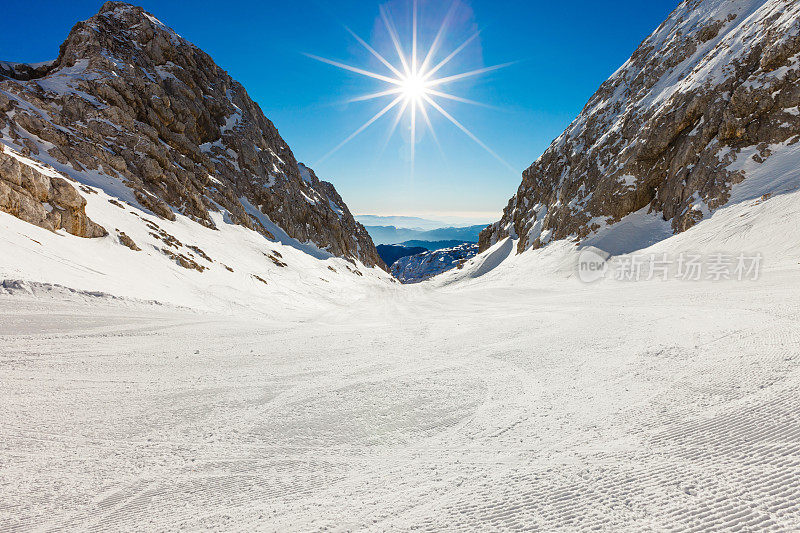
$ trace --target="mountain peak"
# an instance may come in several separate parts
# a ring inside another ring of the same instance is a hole
[[[62,45],[57,60],[38,69],[14,64],[0,65],[0,72],[17,81],[0,81],[0,116],[1,141],[23,154],[54,165],[77,181],[99,183],[110,194],[170,221],[180,214],[208,228],[216,228],[220,221],[211,214],[223,212],[225,220],[258,231],[271,240],[296,240],[314,255],[352,258],[368,266],[383,265],[367,232],[354,219],[333,186],[316,178],[311,170],[299,165],[291,150],[245,89],[204,53],[140,7],[109,0],[92,18],[76,24]]]
[[[670,16],[599,89],[568,128],[523,175],[521,186],[509,202],[501,220],[481,233],[481,251],[506,237],[518,238],[518,252],[564,239],[599,244],[601,233],[636,212],[638,234],[625,240],[652,244],[651,237],[683,232],[728,203],[775,192],[777,183],[768,180],[763,186],[750,179],[746,187],[749,192],[737,194],[737,186],[748,178],[748,160],[759,166],[780,148],[798,142],[800,92],[796,90],[797,65],[800,60],[800,3],[774,0],[696,0],[681,3]],[[630,251],[605,241],[612,253]]]
[[[195,47],[158,19],[141,7],[122,2],[108,1],[100,8],[98,13],[89,19],[76,24],[61,47],[58,62],[67,65],[73,65],[81,59],[89,59],[91,68],[112,71],[127,64],[144,66],[148,64],[163,65],[178,53],[175,48],[186,48],[194,51]]]
[[[109,0],[104,3],[99,10],[98,14],[103,14],[108,12],[125,11],[131,11],[129,10],[137,11],[140,13],[144,13],[143,8],[130,4],[126,2],[115,1]]]
[[[171,28],[166,25],[149,12],[145,11],[142,7],[124,2],[114,1],[107,1],[101,7],[97,15],[88,20],[96,20],[100,17],[126,25],[129,29],[133,29],[137,24],[145,23],[144,29],[157,29],[177,36],[177,33]]]

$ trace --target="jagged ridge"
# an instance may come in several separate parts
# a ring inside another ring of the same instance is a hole
[[[106,2],[97,15],[75,26],[61,47],[57,60],[37,65],[0,63],[0,121],[1,141],[29,156],[82,177],[81,181],[100,187],[163,218],[173,219],[177,211],[208,227],[215,227],[208,211],[225,210],[233,222],[258,231],[270,238],[274,237],[260,221],[264,214],[294,239],[312,243],[336,256],[356,258],[368,266],[383,265],[366,230],[356,222],[332,184],[320,181],[311,170],[299,165],[288,146],[243,87],[213,62],[210,57],[141,8],[119,2]]]
[[[521,185],[504,210],[503,218],[480,233],[481,251],[506,237],[518,238],[518,252],[559,239],[581,240],[639,210],[669,222],[673,233],[684,231],[730,200],[732,187],[748,178],[739,158],[762,163],[775,152],[800,140],[800,87],[798,83],[800,59],[800,3],[788,0],[685,0],[594,95],[577,118],[531,167],[524,172]]]

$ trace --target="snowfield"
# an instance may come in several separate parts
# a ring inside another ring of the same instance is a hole
[[[0,530],[376,530],[422,530],[791,531],[800,525],[800,192],[747,201],[721,210],[683,234],[661,241],[643,252],[762,252],[764,266],[757,281],[577,281],[574,270],[575,248],[562,242],[514,257],[508,240],[435,280],[410,287],[366,279],[361,297],[348,300],[323,299],[301,310],[258,296],[265,313],[252,312],[255,305],[188,309],[28,283],[6,284],[0,307]]]
[[[51,202],[48,192],[7,180],[0,231],[0,533],[38,531],[738,531],[800,531],[800,150],[795,66],[800,64],[798,0],[685,1],[591,100],[580,115],[527,174],[490,238],[491,248],[432,279],[406,286],[371,264],[371,244],[330,185],[320,185],[309,168],[299,166],[273,126],[239,85],[170,29],[167,41],[152,36],[164,24],[137,8],[110,3],[66,41],[59,58],[79,57],[40,79],[3,82],[2,159],[34,167],[37,176],[63,177],[86,199],[85,214],[109,233],[91,240],[34,226],[7,213],[40,223],[19,202]],[[168,215],[131,188],[147,185],[173,204],[174,220]],[[643,208],[616,221],[605,206],[620,201]],[[262,234],[232,223],[239,208],[266,229]],[[684,217],[679,236],[664,215]],[[556,237],[581,234],[592,229],[580,245]],[[687,277],[687,257],[703,270]],[[736,258],[759,261],[739,271]],[[141,73],[156,85],[131,83]],[[567,229],[545,224],[545,213]]]

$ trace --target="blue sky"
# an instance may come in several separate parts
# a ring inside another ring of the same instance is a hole
[[[446,92],[492,106],[482,107],[440,99],[441,106],[497,154],[510,168],[497,160],[436,111],[427,106],[441,151],[420,117],[412,172],[409,114],[387,142],[393,115],[388,113],[330,157],[321,158],[390,102],[391,98],[347,103],[349,98],[386,89],[386,83],[342,70],[307,57],[308,53],[384,74],[390,72],[345,30],[345,24],[394,64],[397,57],[380,20],[380,5],[387,7],[410,54],[410,0],[367,1],[357,0],[167,2],[144,0],[138,3],[208,53],[246,88],[277,127],[300,161],[312,165],[320,177],[333,182],[354,213],[436,216],[463,216],[478,223],[493,220],[520,184],[521,174],[567,126],[598,87],[675,8],[679,0],[539,1],[464,0],[442,42],[441,59],[478,29],[481,35],[439,72],[446,76],[506,62],[516,62],[508,67],[445,85]],[[52,59],[74,23],[95,14],[102,2],[77,0],[65,1],[5,0],[2,18],[26,22],[6,25],[0,35],[0,60],[31,62]],[[449,0],[419,0],[419,49],[425,52],[450,4]]]

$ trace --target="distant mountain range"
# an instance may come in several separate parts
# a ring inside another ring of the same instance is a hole
[[[425,252],[400,258],[391,264],[390,269],[392,275],[403,283],[417,283],[425,280],[454,268],[462,268],[465,262],[478,253],[478,245],[474,243],[465,243],[454,247]]]
[[[457,240],[428,241],[416,240],[412,240],[396,244],[380,244],[376,248],[379,255],[386,265],[391,267],[392,264],[401,259],[407,257],[445,249],[449,249],[456,248],[465,244],[475,244]]]
[[[379,255],[386,265],[390,266],[395,262],[401,258],[424,253],[430,251],[426,248],[422,247],[410,247],[403,245],[387,245],[383,244],[376,247]]]
[[[390,216],[368,215],[354,215],[357,221],[366,226],[393,226],[397,228],[401,228],[421,230],[431,230],[449,226],[459,226],[459,224],[448,223],[443,221],[407,216]]]
[[[424,230],[405,228],[399,228],[395,226],[364,226],[375,244],[391,244],[402,243],[408,241],[442,241],[447,240],[472,243],[477,243],[480,232],[488,226],[482,224],[465,227],[444,227],[428,230]]]
[[[405,241],[399,244],[405,247],[416,248],[422,248],[429,251],[433,251],[446,248],[451,248],[467,242],[468,241],[456,240],[426,241],[420,240],[408,240],[410,241]]]
[[[360,215],[354,215],[355,219],[365,226],[393,226],[399,228],[423,230],[430,230],[449,227],[461,228],[480,224],[487,226],[497,219],[493,216],[474,216],[470,217],[462,216],[452,216],[448,215],[437,217],[435,219],[411,216],[393,215],[375,215],[364,214]]]

